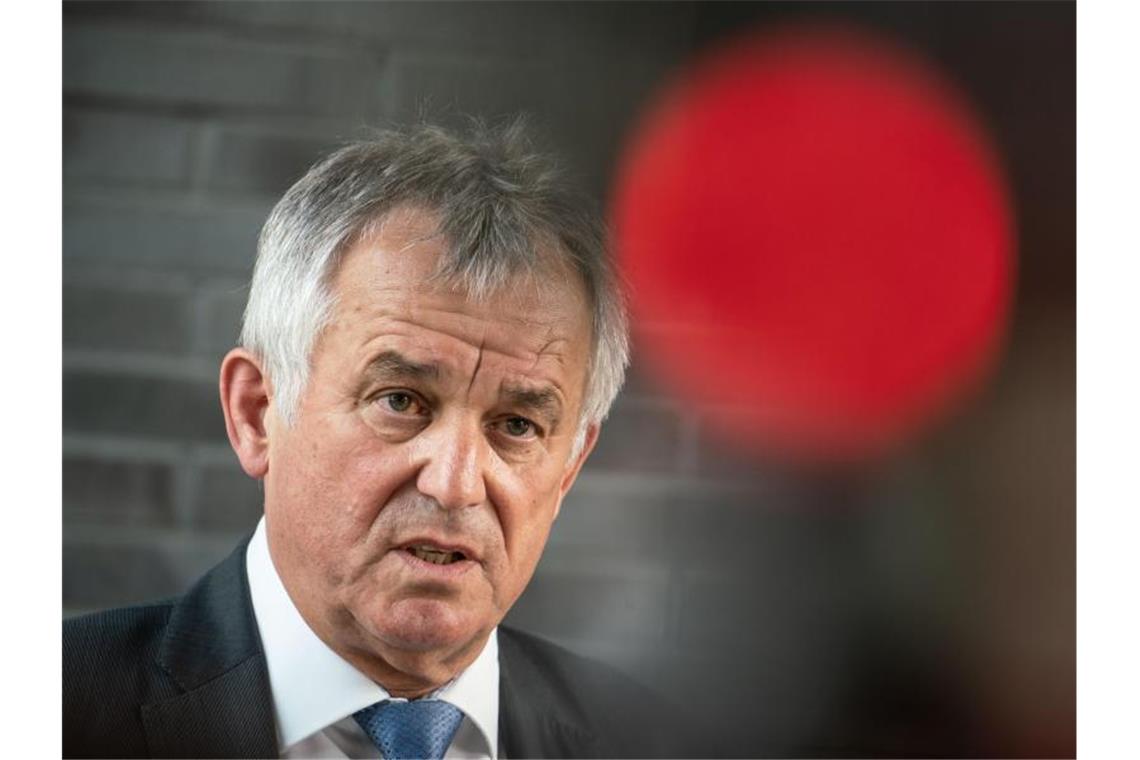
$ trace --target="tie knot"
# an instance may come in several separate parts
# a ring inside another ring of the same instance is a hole
[[[436,699],[426,699],[403,702],[383,701],[354,713],[354,718],[380,750],[385,760],[441,760],[463,719],[463,713],[455,705]]]

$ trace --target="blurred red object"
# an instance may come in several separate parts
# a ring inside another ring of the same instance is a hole
[[[619,168],[610,215],[619,261],[631,287],[640,362],[735,441],[807,459],[862,458],[890,451],[938,417],[984,375],[1000,346],[1010,305],[1014,265],[1014,231],[1003,177],[985,134],[963,102],[921,61],[865,34],[832,28],[760,33],[711,52],[665,89],[636,128]]]

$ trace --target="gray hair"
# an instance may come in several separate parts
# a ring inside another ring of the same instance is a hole
[[[414,205],[439,214],[439,230],[448,243],[437,267],[437,275],[457,284],[476,300],[499,290],[515,278],[549,266],[551,257],[580,274],[591,307],[592,341],[582,413],[574,444],[574,454],[580,451],[588,424],[603,421],[623,382],[629,351],[627,316],[619,282],[606,256],[604,228],[588,203],[570,191],[549,159],[535,150],[520,120],[498,130],[475,123],[469,137],[429,124],[379,133],[370,139],[346,145],[315,165],[276,203],[261,232],[249,298],[239,343],[264,361],[282,420],[290,426],[308,378],[311,351],[335,308],[330,284],[342,254],[399,205]]]

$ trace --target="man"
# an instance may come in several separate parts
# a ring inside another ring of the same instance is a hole
[[[70,756],[489,757],[663,755],[685,752],[653,697],[606,668],[498,624],[530,580],[563,499],[596,441],[600,424],[622,383],[628,353],[624,311],[596,222],[577,205],[515,127],[464,139],[438,128],[422,127],[347,146],[313,168],[278,202],[263,230],[240,342],[221,362],[220,391],[228,436],[245,472],[263,482],[265,514],[253,537],[181,599],[68,620],[64,632],[64,754]]]

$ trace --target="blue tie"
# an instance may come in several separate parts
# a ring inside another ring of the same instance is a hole
[[[433,698],[402,702],[383,701],[358,711],[353,716],[387,760],[441,760],[463,719],[463,714],[455,705]]]

